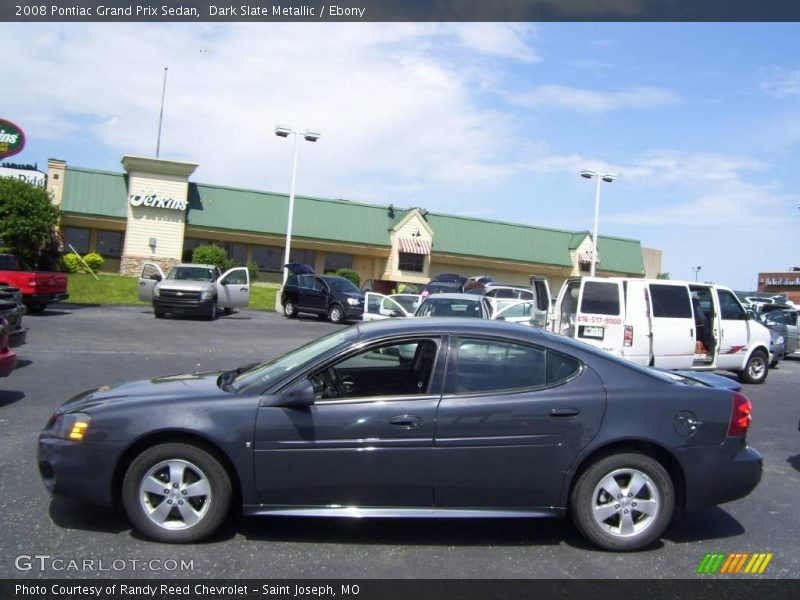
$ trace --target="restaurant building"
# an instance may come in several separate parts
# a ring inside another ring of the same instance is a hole
[[[190,182],[197,164],[135,156],[122,157],[123,172],[109,172],[70,166],[61,160],[48,160],[48,189],[61,210],[61,231],[67,252],[72,247],[79,253],[97,252],[106,258],[103,270],[139,276],[144,262],[157,262],[165,269],[189,259],[195,246],[212,243],[223,246],[232,260],[241,265],[258,264],[259,280],[280,282],[288,214],[288,195]],[[401,283],[423,284],[438,274],[488,275],[506,283],[527,284],[530,275],[545,275],[556,290],[566,277],[588,273],[591,259],[591,236],[587,231],[578,232],[434,213],[419,207],[402,208],[343,200],[296,196],[293,221],[291,261],[307,263],[320,273],[345,267],[354,269],[378,291],[389,291]],[[661,265],[649,259],[647,274],[640,241],[599,235],[597,274],[608,276],[655,276]]]
[[[758,284],[757,291],[772,294],[783,294],[790,300],[796,304],[800,304],[800,267],[793,267],[791,270],[782,272],[762,272],[758,274]]]

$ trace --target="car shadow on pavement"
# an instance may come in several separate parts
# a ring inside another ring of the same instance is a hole
[[[722,508],[716,506],[696,512],[680,515],[674,519],[662,537],[674,543],[682,543],[723,539],[738,536],[745,533],[745,529],[738,521]]]
[[[51,520],[59,527],[70,530],[82,530],[117,534],[131,528],[130,524],[121,512],[54,496],[50,501],[49,513]]]
[[[73,311],[91,308],[97,308],[101,306],[100,304],[59,304],[57,305],[49,306],[41,313],[26,312],[25,318],[38,318],[59,316],[72,314]]]
[[[0,390],[0,408],[10,405],[25,398],[25,393],[20,391]]]
[[[800,471],[800,454],[796,454],[798,455],[794,455],[787,458],[787,461],[791,467],[795,469],[796,471]]]

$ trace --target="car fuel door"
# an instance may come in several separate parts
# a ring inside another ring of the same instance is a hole
[[[164,273],[157,263],[144,262],[141,275],[138,281],[138,298],[142,301],[152,301],[154,292],[155,285],[165,279]]]
[[[216,282],[218,306],[222,308],[237,308],[246,307],[249,303],[249,292],[250,288],[249,275],[249,270],[245,267],[236,267],[225,272]]]

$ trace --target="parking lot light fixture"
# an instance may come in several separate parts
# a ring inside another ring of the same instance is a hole
[[[599,217],[600,197],[600,186],[601,180],[608,183],[613,182],[618,176],[612,173],[601,173],[597,171],[589,170],[584,170],[580,172],[581,176],[587,179],[596,178],[595,197],[594,228],[592,238],[592,257],[590,269],[590,277],[595,275],[597,259],[597,244]]]
[[[695,280],[697,283],[698,279],[698,274],[699,272],[702,268],[702,266],[697,266],[692,268],[695,274]]]
[[[309,129],[303,131],[297,130],[289,126],[278,124],[274,130],[276,136],[286,138],[292,135],[294,136],[293,161],[290,190],[288,214],[284,262],[282,283],[285,284],[288,277],[288,270],[285,265],[290,262],[291,242],[296,181],[299,148],[298,139],[301,135],[306,141],[315,142],[322,136],[319,131]]]

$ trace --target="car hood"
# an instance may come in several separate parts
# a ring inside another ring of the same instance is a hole
[[[223,396],[228,394],[217,386],[217,380],[223,371],[186,374],[179,374],[149,379],[145,379],[112,385],[106,385],[81,393],[64,403],[59,409],[60,413],[84,411],[111,403],[126,402],[131,402],[164,398],[178,399],[184,397],[196,398],[201,397]]]
[[[196,291],[200,291],[214,287],[214,282],[202,281],[180,280],[165,280],[158,284],[159,289],[164,290]]]

